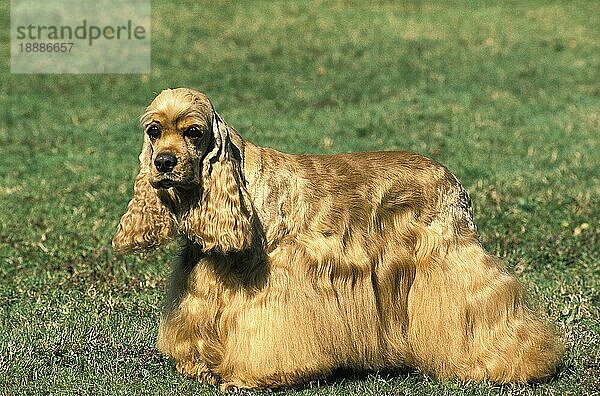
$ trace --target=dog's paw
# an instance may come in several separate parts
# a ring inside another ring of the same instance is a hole
[[[240,394],[250,394],[249,390],[254,390],[259,389],[268,390],[270,389],[262,387],[257,384],[253,384],[240,381],[242,380],[231,379],[233,380],[225,382],[220,385],[220,390],[223,392]]]
[[[213,374],[204,363],[196,362],[191,362],[188,361],[184,362],[177,362],[176,367],[177,371],[189,378],[192,378],[197,380],[204,384],[213,386],[217,385],[219,381],[218,377]]]

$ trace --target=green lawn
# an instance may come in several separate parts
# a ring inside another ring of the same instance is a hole
[[[522,386],[439,382],[414,371],[341,375],[281,394],[316,395],[445,395],[449,394],[598,395],[600,370],[600,1],[414,2],[313,1],[199,2],[211,4],[185,7],[152,0],[152,72],[148,75],[10,75],[8,69],[8,30],[1,29],[0,119],[0,394],[55,395],[213,395],[216,390],[182,378],[154,347],[161,301],[176,245],[143,255],[117,256],[111,252],[110,239],[130,197],[142,136],[137,119],[153,96],[165,87],[190,86],[207,93],[223,117],[250,141],[285,151],[318,153],[403,149],[416,151],[441,161],[460,177],[472,198],[483,245],[501,258],[526,286],[538,310],[545,312],[565,339],[569,350],[555,379],[545,384]],[[2,26],[8,25],[8,1],[0,5]]]

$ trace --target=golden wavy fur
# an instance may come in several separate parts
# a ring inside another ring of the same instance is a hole
[[[188,88],[161,91],[141,119],[146,132],[132,199],[112,241],[117,250],[144,249],[160,245],[177,234],[183,236],[183,250],[173,272],[158,336],[158,349],[175,360],[177,369],[183,374],[223,388],[278,387],[325,375],[337,368],[372,370],[411,366],[439,378],[520,383],[550,377],[562,355],[562,346],[552,332],[527,308],[522,287],[497,260],[482,249],[473,223],[469,197],[455,176],[437,162],[405,151],[332,155],[289,155],[245,141],[221,119],[206,96]]]

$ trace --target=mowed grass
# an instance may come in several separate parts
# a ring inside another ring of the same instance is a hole
[[[600,221],[600,3],[589,1],[471,2],[414,2],[308,1],[212,2],[183,6],[156,0],[152,2],[152,72],[148,75],[11,75],[3,62],[0,92],[0,395],[57,395],[213,395],[219,392],[176,374],[172,363],[153,348],[169,268],[177,249],[176,244],[146,254],[118,256],[112,252],[109,241],[131,195],[142,136],[137,119],[154,95],[165,87],[190,86],[207,93],[223,117],[250,141],[285,151],[318,153],[404,149],[420,152],[447,165],[460,178],[471,195],[483,245],[504,261],[526,286],[534,306],[552,321],[568,347],[557,376],[547,384],[501,385],[438,381],[411,370],[386,373],[343,373],[281,394],[316,395],[444,395],[451,394],[598,395],[600,372]],[[2,29],[0,53],[8,60],[8,31]],[[1,4],[3,26],[8,24],[8,4]]]

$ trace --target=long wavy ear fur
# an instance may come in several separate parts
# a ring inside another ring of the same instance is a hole
[[[172,212],[165,204],[168,199],[166,192],[153,188],[150,183],[149,176],[149,167],[151,151],[149,143],[145,141],[140,158],[140,171],[135,180],[133,197],[129,203],[126,212],[122,217],[116,233],[112,241],[113,246],[117,251],[140,250],[155,247],[169,239],[173,231],[175,222]]]
[[[191,208],[182,219],[180,230],[191,240],[203,246],[204,251],[215,250],[224,253],[249,249],[254,242],[255,232],[254,222],[255,218],[251,201],[246,187],[243,175],[244,153],[243,141],[234,129],[229,128],[217,113],[213,111],[212,128],[214,145],[205,157],[202,164],[203,180],[203,187],[202,196],[198,205]]]

